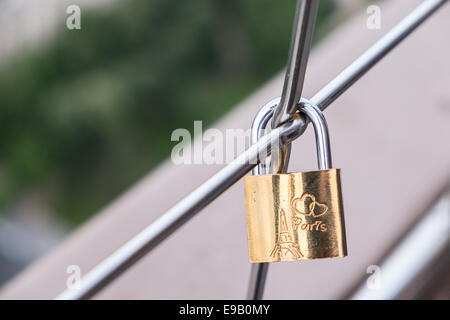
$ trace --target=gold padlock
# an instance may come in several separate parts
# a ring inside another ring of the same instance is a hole
[[[338,257],[343,257],[347,255],[340,177],[340,170],[331,168],[331,157],[326,120],[318,107],[308,102],[303,101],[300,109],[312,122],[315,131],[319,171],[250,176],[245,178],[245,191],[249,249],[250,262],[255,263]]]

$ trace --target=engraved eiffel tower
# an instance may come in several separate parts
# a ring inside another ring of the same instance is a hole
[[[294,242],[290,232],[286,218],[286,214],[282,208],[279,215],[279,233],[278,240],[270,254],[271,257],[277,257],[278,255],[282,258],[287,258],[289,254],[296,259],[300,259],[303,255],[300,250],[298,244]]]

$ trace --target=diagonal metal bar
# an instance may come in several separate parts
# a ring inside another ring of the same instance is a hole
[[[143,256],[160,243],[254,167],[259,156],[270,154],[270,145],[277,145],[281,137],[281,144],[286,144],[299,136],[306,129],[306,123],[297,117],[294,120],[286,123],[275,129],[269,134],[263,137],[232,162],[210,178],[186,197],[98,265],[82,278],[80,289],[65,290],[57,299],[86,299],[90,298],[125,271]],[[335,100],[355,82],[433,13],[448,0],[426,0],[356,60],[320,90],[309,100],[323,110]]]
[[[247,295],[247,300],[262,300],[263,295],[269,266],[269,263],[251,263],[251,270],[248,290]]]
[[[285,145],[294,139],[304,122],[297,117],[294,121],[285,124],[275,129],[269,134],[264,136],[229,164],[210,178],[150,225],[126,243],[87,274],[81,280],[81,287],[75,290],[69,289],[59,295],[56,299],[86,299],[91,297],[131,266],[143,256],[169,236],[202,209],[243,176],[255,166],[259,159],[264,159],[270,152],[271,147]]]
[[[283,89],[279,106],[275,109],[272,122],[272,127],[274,128],[289,120],[296,111],[296,106],[301,97],[307,65],[312,39],[319,0],[298,0],[296,10],[287,66]]]
[[[322,111],[334,101],[385,56],[430,16],[443,5],[448,1],[446,0],[425,0],[415,9],[403,19],[386,34],[367,50],[351,64],[332,80],[319,90],[310,100],[311,103],[317,105]]]

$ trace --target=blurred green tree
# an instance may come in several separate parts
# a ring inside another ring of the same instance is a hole
[[[0,76],[0,204],[3,208],[30,190],[39,190],[39,194],[66,220],[74,225],[83,221],[168,156],[173,145],[169,142],[171,132],[178,127],[192,128],[192,120],[203,120],[206,126],[217,119],[253,90],[282,68],[286,62],[296,1],[244,0],[198,0],[181,2],[172,0],[130,0],[111,7],[82,14],[82,30],[67,30],[61,22],[61,31],[51,43],[43,48],[16,57],[2,68]],[[333,11],[335,6],[332,0],[322,0],[320,6],[316,32]]]

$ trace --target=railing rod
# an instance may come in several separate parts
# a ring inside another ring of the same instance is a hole
[[[252,263],[251,268],[249,284],[247,295],[247,300],[261,300],[263,297],[266,279],[268,271],[269,263]]]
[[[442,5],[448,0],[427,0],[424,1],[380,39],[337,76],[318,91],[310,100],[311,103],[317,105],[322,111],[340,96],[344,92],[388,53],[413,31]]]
[[[284,141],[279,137],[284,137],[288,143],[292,136],[297,133],[304,123],[298,118],[293,121],[285,124],[262,137],[257,144],[251,145],[248,149],[229,164],[210,178],[159,218],[112,254],[82,278],[80,288],[67,290],[55,299],[87,299],[91,297],[166,238],[191,218],[204,207],[211,202],[254,167],[259,159],[264,159],[269,153],[272,146],[277,146]]]
[[[280,137],[287,137],[283,142],[288,143],[295,137],[296,133],[304,131],[305,123],[298,119],[284,124],[259,140],[232,162],[210,178],[186,197],[98,265],[81,279],[81,289],[69,289],[60,294],[56,299],[88,299],[94,295],[166,238],[253,168],[256,164],[256,159],[273,145],[277,145]],[[316,104],[323,110],[408,35],[447,0],[426,0],[361,56],[335,78],[326,85],[309,100]]]
[[[308,58],[310,53],[312,39],[319,0],[298,0],[297,5],[289,54],[284,83],[280,103],[274,112],[272,123],[272,127],[277,127],[281,124],[289,120],[296,111],[296,105],[301,98]]]
[[[378,267],[380,272],[379,277],[378,287],[370,287],[365,280],[356,291],[351,295],[350,299],[357,300],[390,300],[397,299],[411,284],[416,279],[420,278],[423,273],[437,257],[444,258],[442,257],[450,248],[450,185],[447,185],[439,197],[435,199],[434,204],[425,215],[421,217],[410,231],[404,236],[381,262]]]

